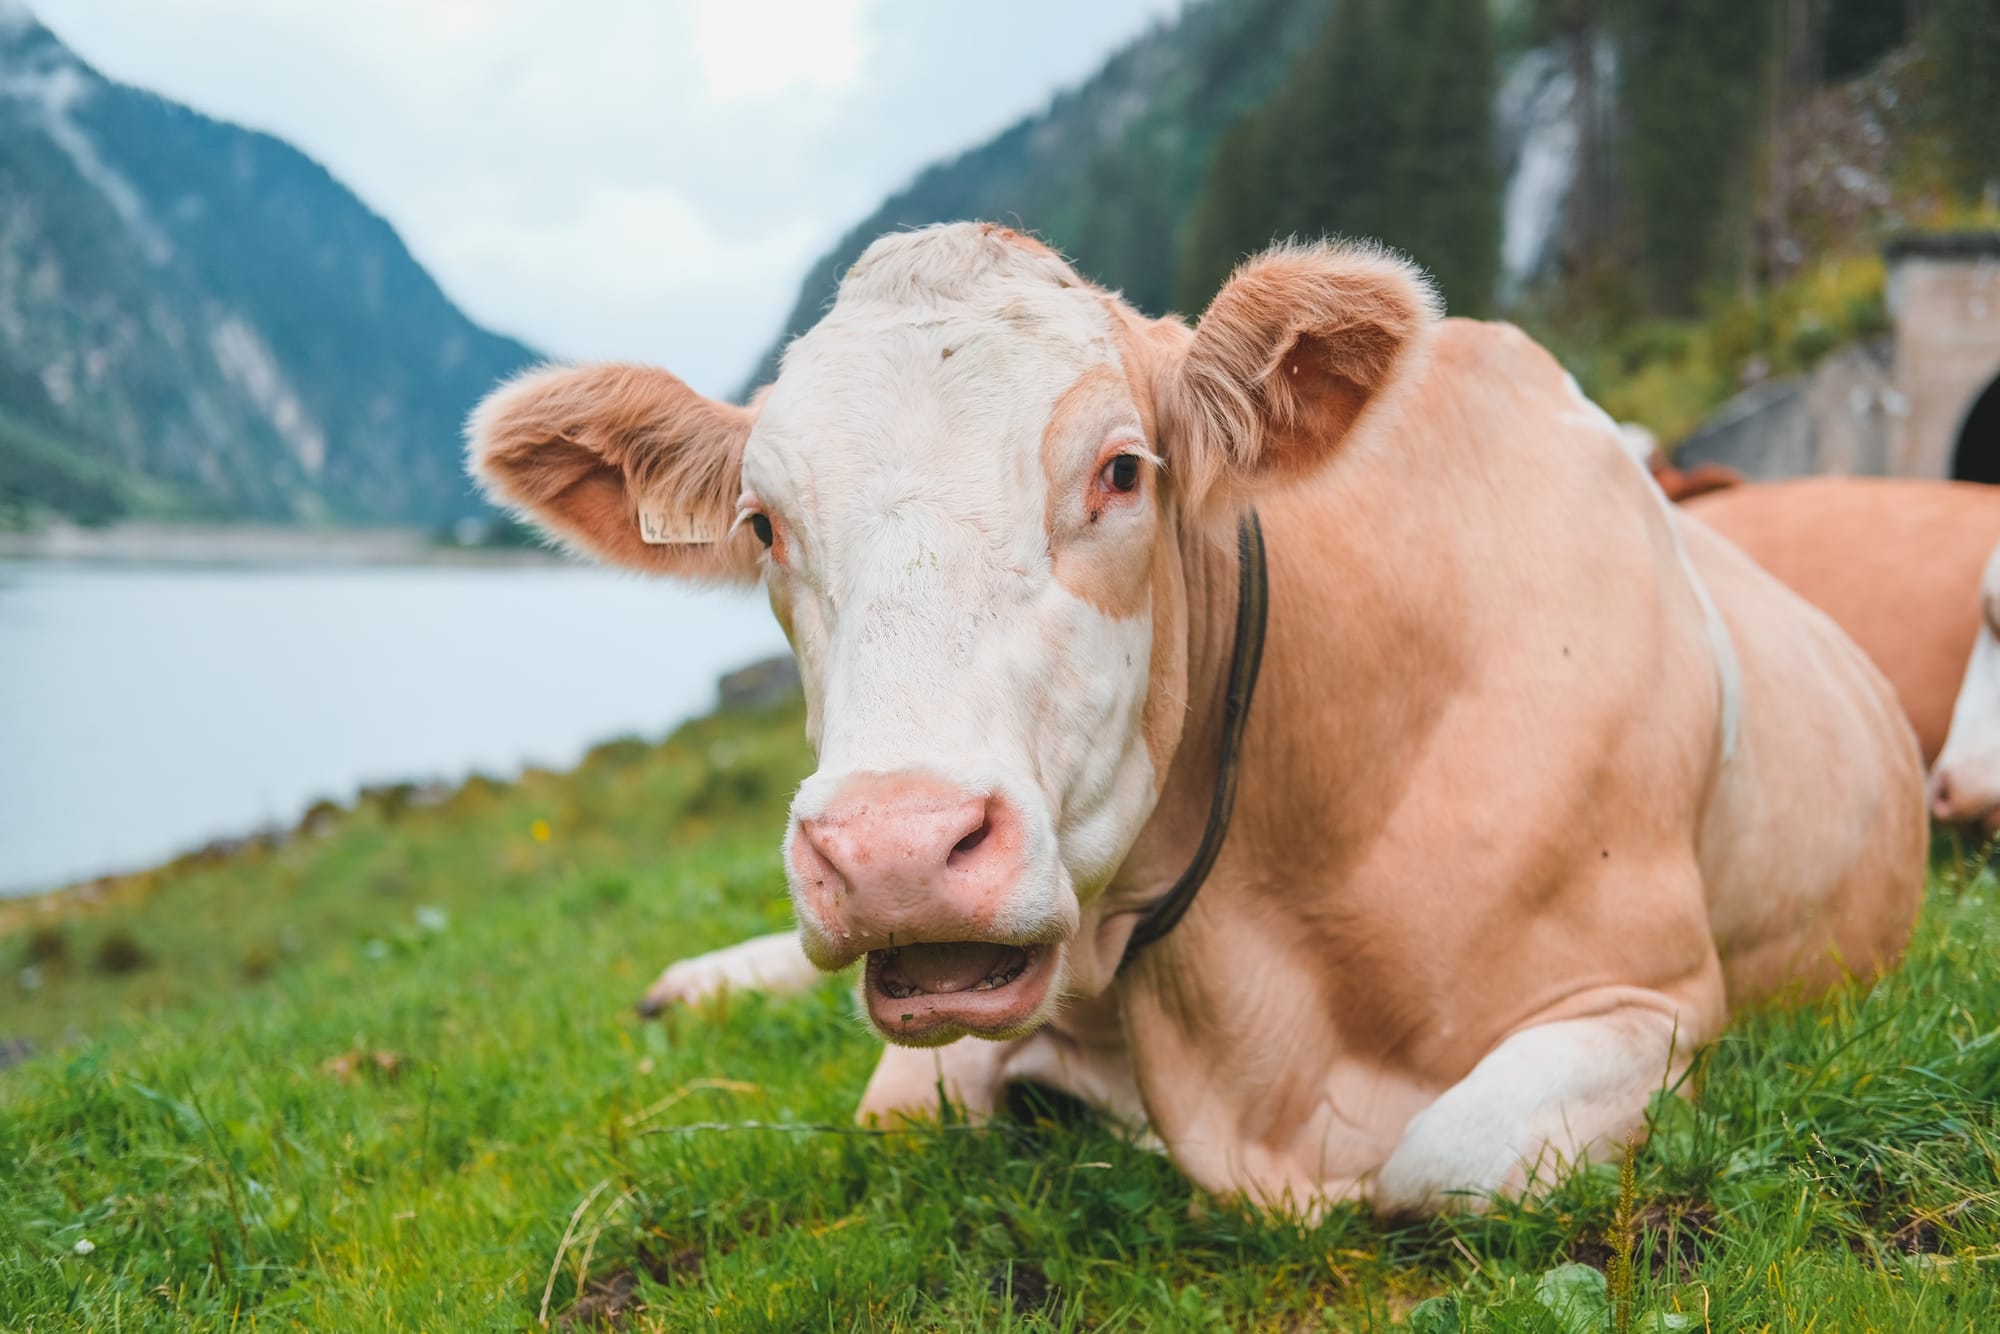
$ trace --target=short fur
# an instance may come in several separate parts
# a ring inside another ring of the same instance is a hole
[[[563,542],[607,562],[695,580],[741,583],[756,578],[756,542],[748,533],[731,533],[744,447],[755,415],[748,409],[709,400],[666,371],[640,365],[611,364],[584,367],[544,366],[523,373],[484,399],[467,423],[468,467],[492,497],[516,513],[531,517]],[[641,498],[696,519],[720,538],[707,544],[649,545],[641,539],[637,512]]]
[[[1299,478],[1324,462],[1323,449],[1348,437],[1366,404],[1383,399],[1394,375],[1420,369],[1420,334],[1443,313],[1436,291],[1412,266],[1378,245],[1321,243],[1280,246],[1239,266],[1197,325],[1192,346],[1162,387],[1161,409],[1166,429],[1175,443],[1183,497],[1195,507],[1225,475],[1279,481]]]

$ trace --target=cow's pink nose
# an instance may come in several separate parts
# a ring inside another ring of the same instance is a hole
[[[1991,833],[2000,823],[2000,793],[1989,789],[1976,778],[1970,781],[1941,766],[1932,776],[1929,787],[1931,816],[1940,823],[1982,828]]]
[[[1953,817],[1951,782],[1948,772],[1941,770],[1933,776],[1931,783],[1930,808],[1933,818],[1941,822],[1949,822]]]
[[[799,819],[789,852],[803,908],[815,915],[828,934],[854,953],[908,942],[978,940],[991,930],[1020,878],[1023,856],[1023,818],[1000,794],[970,793],[931,775],[892,773],[859,775],[845,781],[818,815]]]

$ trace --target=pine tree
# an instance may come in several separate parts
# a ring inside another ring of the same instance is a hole
[[[1936,59],[1938,83],[1936,96],[1941,125],[1950,148],[1952,165],[1957,184],[1970,195],[2000,189],[2000,0],[1932,0],[1926,43]]]
[[[1823,27],[1824,56],[1823,76],[1835,81],[1865,72],[1906,37],[1907,0],[1825,0]]]
[[[1277,92],[1224,136],[1190,222],[1183,250],[1180,299],[1187,308],[1201,307],[1237,261],[1277,238],[1335,236],[1378,238],[1433,268],[1456,307],[1476,312],[1489,304],[1498,270],[1498,175],[1492,139],[1494,64],[1490,20],[1484,0],[1341,0],[1320,37],[1299,55]]]
[[[1385,240],[1409,253],[1433,275],[1453,310],[1471,315],[1486,311],[1499,278],[1500,182],[1493,133],[1495,63],[1488,5],[1482,0],[1404,0],[1394,47],[1405,109],[1395,128],[1386,195],[1389,210],[1380,230]]]
[[[1641,238],[1641,261],[1653,308],[1668,314],[1692,313],[1706,289],[1742,260],[1744,207],[1774,24],[1763,20],[1759,5],[1746,12],[1741,0],[1621,0],[1620,64],[1629,204]]]
[[[1398,102],[1396,36],[1390,20],[1390,6],[1402,0],[1342,0],[1321,39],[1293,71],[1282,92],[1286,104],[1279,110],[1293,147],[1289,187],[1280,209],[1284,230],[1307,238],[1329,234],[1376,235],[1394,218],[1388,196]]]
[[[1202,309],[1241,259],[1265,245],[1278,227],[1273,199],[1282,174],[1264,107],[1243,116],[1220,138],[1203,187],[1192,208],[1182,241],[1176,304],[1189,312]]]

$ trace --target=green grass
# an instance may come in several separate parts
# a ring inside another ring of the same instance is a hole
[[[786,923],[777,845],[786,795],[807,764],[796,710],[692,723],[662,746],[607,746],[575,773],[469,786],[437,806],[382,796],[276,845],[183,862],[110,890],[98,904],[20,905],[0,918],[0,1037],[33,1037],[42,1053],[0,1079],[0,1328],[523,1329],[550,1322],[638,1329],[1101,1329],[1966,1330],[2000,1327],[2000,892],[1991,876],[1942,864],[1907,967],[1874,991],[1749,1021],[1705,1057],[1699,1103],[1666,1102],[1623,1190],[1617,1164],[1571,1178],[1543,1200],[1433,1224],[1390,1229],[1351,1209],[1306,1226],[1197,1196],[1167,1163],[1095,1124],[1032,1108],[998,1130],[865,1135],[844,1130],[875,1051],[838,982],[786,1002],[747,998],[644,1026],[627,1007],[667,960]]]

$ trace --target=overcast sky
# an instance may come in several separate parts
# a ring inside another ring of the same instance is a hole
[[[632,357],[665,364],[708,393],[732,392],[789,310],[808,263],[930,160],[971,146],[1089,74],[1110,53],[1182,0],[419,0],[29,0],[43,22],[100,71],[216,115],[280,135],[316,158],[396,226],[413,251],[472,317],[563,357]]]

